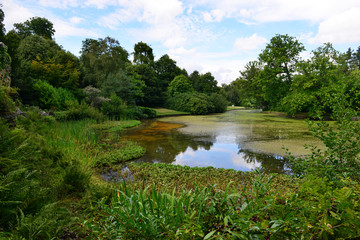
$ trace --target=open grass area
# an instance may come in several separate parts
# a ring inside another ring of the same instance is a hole
[[[169,109],[163,108],[154,108],[155,112],[156,110],[157,116],[165,116],[182,115],[190,115],[190,113],[188,112],[183,112]]]

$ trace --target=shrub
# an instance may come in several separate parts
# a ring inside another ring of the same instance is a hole
[[[115,94],[113,93],[110,98],[110,101],[105,101],[102,103],[101,110],[103,114],[111,118],[120,119],[125,119],[130,117],[131,118],[132,117],[128,115],[131,115],[130,110],[128,110],[127,106],[123,100]]]
[[[95,119],[98,123],[104,120],[104,115],[96,109],[95,108],[90,106],[85,103],[80,103],[82,104],[75,104],[71,106],[68,110],[56,113],[56,119],[61,121],[70,120]]]
[[[135,119],[140,119],[155,118],[157,115],[155,110],[147,107],[142,107],[138,106],[134,108],[134,113],[133,115]]]
[[[36,93],[38,103],[39,107],[45,109],[56,108],[60,107],[58,102],[56,88],[46,82],[41,80],[37,80],[33,86],[33,88]]]
[[[14,101],[10,97],[8,88],[4,86],[0,86],[0,116],[7,113],[11,112],[15,110],[15,105]]]
[[[208,97],[206,94],[195,92],[192,93],[186,93],[178,94],[173,97],[168,98],[167,103],[166,102],[168,108],[184,112],[189,112],[196,115],[202,115],[211,113],[224,112],[226,109],[227,103],[224,97],[220,95],[215,93]]]

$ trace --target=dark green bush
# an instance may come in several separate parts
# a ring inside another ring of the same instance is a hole
[[[131,118],[131,112],[128,108],[125,102],[119,97],[115,94],[113,93],[110,98],[110,101],[106,101],[102,102],[101,110],[104,115],[109,117],[112,119],[127,119]]]
[[[157,116],[156,111],[150,108],[146,107],[144,107],[138,106],[134,108],[134,118],[136,119],[140,119],[155,118]]]
[[[94,119],[98,122],[100,122],[104,120],[104,115],[96,109],[95,108],[90,106],[85,103],[80,103],[82,104],[75,104],[71,106],[68,110],[60,112],[56,112],[56,119],[61,121],[72,120],[93,119]]]
[[[223,96],[214,93],[209,96],[205,94],[196,92],[190,93],[184,93],[178,94],[173,97],[169,97],[166,104],[168,108],[184,112],[189,112],[196,115],[202,115],[212,113],[224,112],[226,110],[227,102]]]
[[[0,116],[7,113],[11,112],[15,110],[15,104],[14,102],[9,95],[9,93],[10,93],[8,88],[4,86],[0,86]]]

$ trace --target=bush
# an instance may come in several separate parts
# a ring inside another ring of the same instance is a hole
[[[157,115],[155,110],[147,107],[141,107],[139,106],[134,108],[134,113],[133,115],[135,119],[140,119],[155,118]]]
[[[38,104],[39,107],[45,109],[56,108],[60,107],[58,102],[56,88],[51,85],[45,81],[37,80],[35,84],[34,83],[33,88],[36,93]]]
[[[0,86],[0,116],[4,114],[9,113],[15,110],[15,105],[14,101],[10,97],[8,88],[4,86]]]
[[[202,93],[195,92],[191,93],[186,93],[178,94],[173,97],[168,98],[167,103],[167,107],[179,111],[186,112],[190,112],[191,114],[200,115],[222,112],[226,111],[227,102],[224,97],[218,94],[212,94],[208,96]]]
[[[124,101],[119,97],[115,94],[113,93],[110,98],[110,101],[106,101],[102,102],[101,110],[103,114],[111,118],[116,119],[126,119],[131,118],[131,113]]]
[[[93,119],[94,119],[98,122],[100,122],[104,120],[104,115],[96,109],[95,108],[90,106],[85,103],[80,103],[82,104],[75,104],[71,106],[68,110],[56,113],[56,119],[61,121],[72,120]]]

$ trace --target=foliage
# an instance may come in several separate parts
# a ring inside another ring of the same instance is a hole
[[[127,75],[125,71],[121,70],[120,70],[114,74],[110,72],[106,79],[102,84],[101,86],[102,92],[103,93],[105,97],[109,97],[114,93],[120,98],[124,100],[127,104],[132,105],[134,105],[136,97],[135,87],[136,87],[131,78]],[[141,92],[141,88],[137,90]]]
[[[359,200],[358,196],[360,189],[358,183],[343,179],[343,187],[335,188],[324,178],[310,176],[305,179],[301,180],[283,176],[265,175],[258,171],[254,173],[243,173],[230,170],[207,168],[193,168],[160,164],[143,164],[141,165],[130,165],[135,174],[131,184],[125,181],[116,187],[115,194],[110,203],[100,202],[96,209],[100,209],[90,215],[84,223],[85,230],[89,233],[92,238],[157,239],[225,239],[292,239],[299,238],[308,239],[351,238],[359,236]],[[234,176],[242,176],[242,181],[227,182]],[[224,182],[224,185],[209,185],[208,181],[215,182]],[[217,174],[212,178],[208,178],[210,172]],[[197,184],[193,182],[194,176],[197,180]],[[180,187],[178,181],[181,181]]]
[[[205,94],[195,92],[191,93],[186,93],[178,94],[173,97],[169,98],[167,104],[169,108],[179,111],[186,112],[190,112],[191,114],[202,115],[211,113],[222,112],[226,111],[227,102],[224,97],[218,94],[214,94],[210,95],[210,97]]]
[[[134,63],[141,64],[150,64],[154,62],[154,57],[152,48],[145,43],[141,42],[138,42],[134,47]]]
[[[82,64],[83,68],[83,78],[81,83],[81,87],[85,87],[91,85],[97,88],[100,88],[104,80],[107,79],[109,72],[114,74],[121,69],[125,69],[127,63],[129,63],[128,57],[129,55],[127,51],[122,47],[118,41],[109,37],[103,39],[101,38],[97,40],[93,39],[87,39],[83,41],[80,60]]]
[[[68,110],[56,113],[56,119],[62,121],[72,120],[93,119],[97,121],[98,122],[100,122],[104,120],[104,115],[98,110],[84,103],[80,104],[76,103],[72,105],[71,105]]]
[[[12,99],[9,94],[9,90],[8,88],[4,86],[0,86],[0,116],[5,115],[3,114],[9,113],[15,110],[15,103]]]
[[[101,111],[104,115],[109,117],[113,119],[125,119],[129,118],[130,114],[130,113],[126,104],[123,100],[114,93],[110,95],[110,101],[105,101],[103,102],[101,107]]]
[[[22,38],[24,38],[30,35],[36,34],[44,38],[51,39],[55,32],[55,30],[53,27],[53,25],[48,19],[39,17],[33,17],[23,23],[16,23],[14,24],[15,30]]]
[[[332,105],[334,124],[322,121],[320,122],[309,122],[310,129],[314,134],[318,138],[324,143],[327,149],[323,151],[312,146],[312,154],[306,158],[298,159],[291,158],[294,172],[300,176],[304,174],[310,174],[322,176],[326,176],[329,180],[336,181],[338,178],[350,176],[354,179],[359,180],[358,175],[360,168],[359,156],[360,152],[360,135],[359,137],[360,126],[359,122],[353,120],[353,116],[357,116],[357,111],[351,108],[351,103],[346,99],[345,95],[334,95],[333,99],[329,99]]]
[[[178,75],[180,76],[176,76],[170,83],[168,87],[168,91],[170,96],[174,96],[178,94],[189,92],[193,92],[194,90],[192,85],[190,81],[187,77],[183,75]]]
[[[195,71],[191,74],[190,74],[189,78],[192,83],[194,90],[198,92],[205,93],[209,94],[218,92],[217,82],[210,72],[208,72],[204,74],[199,74],[199,72],[197,71]]]
[[[130,141],[129,141],[120,142],[116,149],[109,149],[108,151],[102,152],[97,157],[94,163],[94,166],[98,167],[107,166],[112,166],[112,165],[121,163],[138,158],[144,155],[146,150],[142,147],[135,143]]]
[[[38,99],[38,105],[42,108],[47,109],[54,108],[52,109],[64,110],[70,108],[73,104],[78,104],[76,99],[72,93],[68,89],[60,88],[56,88],[48,83],[40,80],[36,81],[36,82],[33,87],[35,92]]]
[[[155,118],[157,116],[157,112],[154,110],[150,108],[146,107],[135,107],[134,109],[134,113],[133,115],[135,119],[140,119]]]

